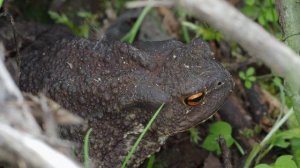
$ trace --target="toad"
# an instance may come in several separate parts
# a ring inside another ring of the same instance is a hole
[[[139,42],[133,45],[104,39],[100,40],[92,40],[76,38],[69,38],[52,43],[43,47],[36,48],[32,50],[28,49],[22,53],[21,65],[20,86],[23,91],[37,93],[42,91],[66,108],[85,119],[88,127],[84,128],[80,127],[61,128],[61,135],[81,145],[88,128],[93,128],[90,138],[90,155],[93,165],[97,167],[120,167],[127,154],[149,120],[160,105],[164,103],[163,107],[150,129],[146,134],[129,163],[129,167],[137,167],[149,156],[158,150],[167,137],[186,130],[206,120],[218,110],[233,89],[233,81],[229,72],[224,69],[220,63],[216,62],[208,45],[200,39],[195,39],[187,45],[175,40],[148,42]]]

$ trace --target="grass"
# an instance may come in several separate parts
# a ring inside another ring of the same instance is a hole
[[[92,128],[90,128],[87,132],[84,139],[84,144],[83,148],[84,154],[83,152],[84,156],[84,168],[89,168],[90,166],[89,151],[89,142],[91,131],[92,133]]]
[[[147,166],[147,168],[153,168],[154,163],[155,159],[155,155],[151,155],[151,156],[148,161]]]
[[[82,19],[82,24],[79,25],[75,24],[73,20],[69,18],[66,14],[62,13],[61,14],[54,11],[48,11],[48,13],[51,19],[52,19],[57,23],[62,24],[66,26],[76,35],[81,37],[88,38],[89,36],[90,31],[92,27],[96,27],[95,28],[99,27],[99,24],[97,20],[99,16],[97,14],[93,14],[90,12],[84,11],[80,11],[76,13],[77,16]]]
[[[121,40],[122,42],[126,42],[131,43],[133,42],[142,23],[145,17],[152,8],[152,6],[149,2],[148,5],[144,8],[142,12],[135,23],[134,23],[133,27]]]
[[[121,167],[122,168],[126,168],[127,163],[128,163],[135,151],[136,151],[137,147],[148,130],[156,118],[163,107],[164,105],[164,103],[163,103],[154,114],[151,118],[149,122],[147,124],[145,128],[136,141],[129,152],[124,161]]]
[[[261,142],[261,143],[254,147],[250,153],[245,163],[245,164],[244,168],[249,168],[251,165],[254,159],[257,155],[268,143],[271,139],[271,138],[275,133],[288,119],[293,113],[295,111],[292,109],[290,109],[284,116],[281,120],[274,125],[271,130],[267,135]]]

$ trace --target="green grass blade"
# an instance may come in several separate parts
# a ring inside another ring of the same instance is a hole
[[[131,43],[133,42],[142,23],[145,17],[152,8],[152,7],[151,3],[148,3],[148,4],[143,10],[141,14],[138,18],[136,22],[134,23],[133,27],[121,40],[122,42],[126,42]]]
[[[283,118],[273,126],[271,130],[267,135],[261,142],[260,144],[253,148],[251,152],[246,160],[244,168],[249,168],[251,165],[253,161],[253,160],[261,150],[270,140],[275,133],[288,119],[294,112],[293,108],[292,108],[282,117]]]
[[[0,0],[0,9],[2,7],[4,0]]]
[[[239,151],[241,155],[245,155],[245,152],[240,144],[234,139],[234,143],[237,148]]]
[[[155,155],[151,155],[151,156],[148,161],[147,166],[147,168],[153,168],[153,166],[155,159]]]
[[[89,138],[92,131],[92,128],[90,128],[86,134],[84,140],[84,150],[83,148],[84,152],[84,168],[89,168],[90,166],[89,151]]]
[[[144,136],[154,121],[161,110],[163,108],[164,104],[165,103],[163,103],[154,114],[150,120],[147,124],[145,128],[136,141],[129,152],[124,161],[121,167],[122,168],[126,168],[126,166],[128,162],[132,156],[134,152],[135,152],[138,145],[141,141]]]

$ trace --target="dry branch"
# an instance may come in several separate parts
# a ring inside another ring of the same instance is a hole
[[[171,7],[175,6],[175,3],[173,1],[169,0],[163,0],[165,1],[157,0],[152,0],[150,1],[132,1],[128,2],[125,4],[126,8],[132,9],[130,8],[139,8],[147,6],[150,2],[153,7],[163,7],[161,6],[167,7]]]
[[[30,135],[26,133],[23,133],[4,124],[0,123],[0,134],[1,146],[0,144],[1,149],[0,156],[7,154],[5,153],[13,154],[21,159],[24,159],[29,166],[32,167],[57,168],[59,167],[72,168],[80,168],[76,164],[66,157],[60,153],[56,151],[41,141],[34,138]]]
[[[61,167],[76,168],[78,167],[75,163],[65,156],[53,149],[42,141],[33,137],[41,136],[41,131],[38,125],[30,112],[29,108],[26,104],[22,95],[20,91],[13,81],[6,68],[3,61],[4,59],[4,48],[2,44],[0,44],[0,159],[7,162],[14,163],[18,162],[31,167],[39,167],[52,168]]]
[[[276,5],[279,12],[279,18],[280,22],[283,32],[285,38],[283,39],[285,40],[287,45],[293,49],[296,52],[300,54],[300,12],[299,14],[300,8],[300,2],[297,0],[276,0]]]
[[[4,48],[2,44],[0,44],[0,108],[0,121],[1,123],[5,123],[13,126],[21,130],[24,130],[33,134],[39,134],[40,130],[37,124],[32,116],[29,112],[28,108],[25,103],[20,91],[13,81],[5,66],[3,61],[4,57]]]

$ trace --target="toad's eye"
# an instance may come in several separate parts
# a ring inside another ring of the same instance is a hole
[[[204,96],[204,93],[202,92],[198,92],[200,93],[197,93],[185,98],[184,101],[185,104],[191,106],[195,106],[199,105]]]

